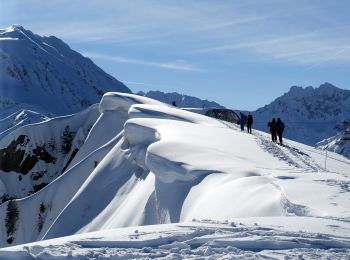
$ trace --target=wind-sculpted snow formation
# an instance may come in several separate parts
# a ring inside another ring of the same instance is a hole
[[[254,254],[273,254],[287,250],[295,255],[298,248],[303,248],[305,254],[316,254],[319,250],[331,256],[342,256],[348,254],[350,208],[348,203],[350,196],[350,160],[330,152],[325,166],[323,151],[287,140],[285,147],[271,143],[267,134],[257,131],[252,135],[240,131],[235,125],[170,106],[154,100],[130,94],[116,93],[106,93],[100,103],[97,118],[76,154],[62,174],[41,190],[26,198],[6,202],[0,206],[0,217],[4,220],[10,215],[16,216],[14,209],[9,214],[9,209],[17,208],[17,221],[8,226],[5,221],[0,225],[1,245],[7,246],[77,234],[81,235],[0,250],[0,254],[11,257],[16,255],[46,257],[53,256],[59,252],[64,256],[75,255],[83,258],[88,254],[102,257],[125,254],[130,258],[141,257],[147,252],[159,257],[166,253],[182,254],[184,258],[200,256],[205,247],[209,256]],[[187,222],[183,225],[155,226],[122,229],[117,228],[172,223]],[[57,118],[33,126],[37,127],[48,127]],[[122,251],[127,247],[132,247],[131,251]],[[215,226],[209,226],[216,221],[221,221]],[[292,220],[293,231],[288,228]],[[4,178],[3,186],[9,185]],[[309,223],[314,223],[312,228],[308,228]],[[199,224],[190,222],[198,219]],[[271,251],[262,252],[264,248]],[[32,126],[16,130],[28,129]]]

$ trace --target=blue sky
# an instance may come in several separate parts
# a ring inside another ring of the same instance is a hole
[[[235,0],[176,0],[127,0],[123,1],[115,0],[74,0],[52,0],[48,1],[30,0],[2,0],[0,4],[0,27],[4,28],[14,24],[19,24],[39,35],[54,35],[62,39],[74,49],[89,57],[107,72],[122,81],[134,91],[160,90],[168,92],[174,91],[216,101],[230,108],[253,110],[266,104],[289,90],[291,85],[308,86],[317,86],[325,82],[329,82],[341,88],[350,89],[350,1],[344,0],[331,1],[315,0]]]

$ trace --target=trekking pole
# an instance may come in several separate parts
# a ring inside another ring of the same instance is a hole
[[[326,147],[325,160],[325,170],[327,170],[327,160],[328,152],[327,154],[328,150],[328,146]]]

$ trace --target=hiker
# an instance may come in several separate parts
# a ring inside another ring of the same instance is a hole
[[[244,131],[244,126],[246,122],[247,116],[246,118],[246,114],[245,116],[241,111],[240,114],[240,123],[241,131]]]
[[[252,114],[251,116],[250,112],[247,118],[247,129],[248,133],[252,134],[250,133],[252,133],[252,129],[253,119]]]
[[[282,145],[282,137],[285,125],[284,124],[281,120],[282,119],[278,118],[276,124],[276,132],[279,138],[279,144]]]
[[[273,142],[277,142],[276,124],[276,121],[274,117],[271,122],[268,123],[268,126],[270,130],[272,141]]]

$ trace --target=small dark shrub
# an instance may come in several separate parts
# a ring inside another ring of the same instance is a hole
[[[12,200],[8,202],[6,215],[5,220],[5,225],[7,233],[8,238],[7,241],[8,243],[12,243],[14,238],[13,236],[16,230],[16,224],[18,220],[19,216],[19,212],[17,204],[18,203],[14,200]]]

